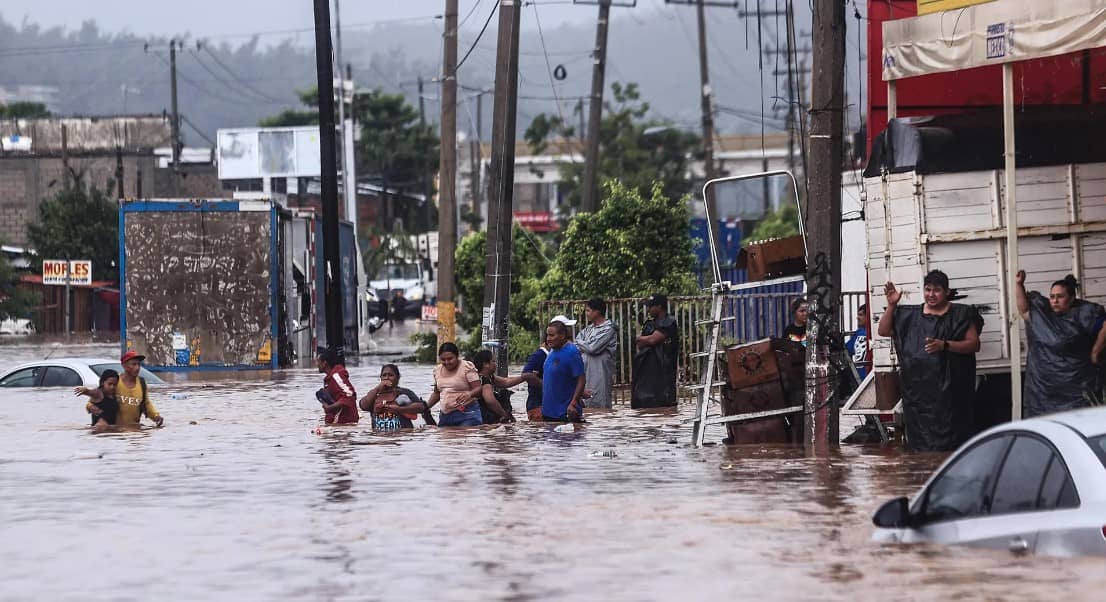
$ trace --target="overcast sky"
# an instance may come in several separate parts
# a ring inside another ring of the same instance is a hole
[[[85,20],[95,20],[102,30],[110,32],[126,31],[139,35],[168,35],[190,33],[195,37],[218,36],[250,32],[308,28],[313,26],[313,4],[311,0],[190,0],[186,2],[171,2],[160,0],[4,0],[0,5],[0,16],[17,27],[25,20],[47,28],[59,26],[75,31]],[[444,0],[340,0],[342,29],[398,19],[429,18],[444,11]],[[538,0],[543,29],[568,22],[595,21],[595,6],[578,6],[545,0]],[[465,26],[466,30],[480,27],[495,4],[495,0],[459,0],[459,14],[462,19],[479,3],[476,12]],[[644,5],[654,4],[653,0],[645,0]]]

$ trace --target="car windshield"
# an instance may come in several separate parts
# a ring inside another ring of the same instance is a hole
[[[419,272],[417,264],[412,263],[406,264],[386,264],[380,268],[376,278],[378,280],[384,280],[393,279],[397,280],[404,279],[419,279]]]
[[[99,377],[106,370],[110,369],[122,374],[123,368],[120,363],[106,363],[102,364],[90,365],[90,367]],[[140,376],[146,380],[148,384],[165,384],[165,382],[156,375],[145,368],[140,368]]]
[[[1098,457],[1103,466],[1106,467],[1106,435],[1102,435],[1090,438],[1087,440],[1092,449]]]

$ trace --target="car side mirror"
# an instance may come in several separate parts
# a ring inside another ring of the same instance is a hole
[[[912,518],[909,508],[909,500],[905,497],[900,497],[887,502],[879,508],[873,517],[873,522],[877,527],[886,528],[902,528],[909,527],[912,523]]]

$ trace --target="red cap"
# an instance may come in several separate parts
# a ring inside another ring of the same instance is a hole
[[[125,364],[131,360],[136,359],[140,362],[143,362],[146,358],[146,356],[138,354],[138,353],[132,350],[128,351],[121,356],[120,363]]]

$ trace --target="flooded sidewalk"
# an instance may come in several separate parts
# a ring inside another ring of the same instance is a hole
[[[4,390],[0,410],[1,600],[110,600],[187,599],[274,600],[651,600],[1098,599],[1106,581],[1099,559],[1022,558],[963,547],[871,545],[871,514],[884,499],[914,492],[942,457],[849,446],[827,459],[806,458],[799,449],[689,445],[691,405],[674,412],[648,413],[625,408],[588,414],[589,423],[570,433],[553,432],[553,425],[519,423],[502,427],[373,434],[366,421],[355,427],[325,427],[314,394],[322,375],[302,369],[278,373],[207,374],[150,390],[167,424],[163,429],[91,434],[81,401],[62,389]],[[360,395],[376,384],[380,365],[395,358],[365,357],[349,374]],[[50,347],[1,345],[0,370],[49,354]],[[402,385],[424,396],[430,389],[430,366],[402,365]],[[64,355],[117,356],[117,345],[67,347]]]

